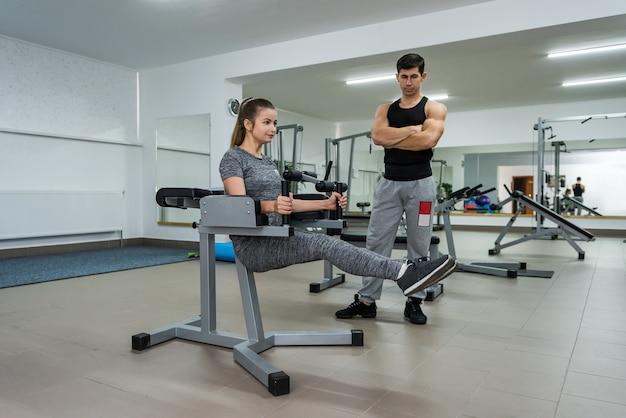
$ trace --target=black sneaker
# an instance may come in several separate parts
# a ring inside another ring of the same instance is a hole
[[[374,301],[371,305],[367,305],[359,300],[359,295],[355,294],[354,298],[354,302],[350,304],[347,308],[340,310],[335,313],[335,316],[340,319],[350,319],[357,315],[360,315],[364,318],[376,318],[376,304]]]
[[[405,304],[404,317],[408,319],[411,323],[416,324],[427,324],[427,317],[422,311],[420,305],[422,303],[422,299],[418,298],[409,298]]]
[[[449,255],[445,255],[434,260],[422,261],[408,261],[408,266],[406,271],[397,281],[398,286],[402,289],[405,296],[409,296],[421,290],[425,289],[449,276],[457,268],[457,261]]]

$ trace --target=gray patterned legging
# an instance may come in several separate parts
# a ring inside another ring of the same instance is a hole
[[[358,276],[369,276],[393,280],[397,279],[403,261],[391,259],[375,253],[364,248],[357,247],[351,244],[328,235],[299,231],[295,231],[294,236],[288,237],[270,237],[236,236],[231,237],[236,255],[245,266],[255,272],[264,272],[270,270],[283,268],[295,264],[321,260],[326,260],[346,273]]]

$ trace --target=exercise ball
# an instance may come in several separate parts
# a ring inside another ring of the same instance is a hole
[[[217,261],[235,262],[235,258],[233,246],[232,242],[229,241],[225,242],[215,242],[215,257]]]
[[[489,197],[485,195],[480,195],[482,196],[478,196],[475,200],[476,204],[480,206],[488,206],[490,203],[491,202]]]

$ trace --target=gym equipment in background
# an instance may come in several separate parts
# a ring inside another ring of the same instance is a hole
[[[432,160],[431,163],[439,163],[439,175],[437,184],[436,189],[436,202],[442,202],[446,200],[444,196],[443,188],[442,183],[444,167],[448,166],[446,160]],[[444,228],[443,223],[442,225],[440,221],[441,213],[436,211],[436,222],[433,226],[433,231],[439,231]]]
[[[578,259],[584,259],[585,252],[577,245],[569,234],[574,235],[584,241],[590,241],[594,239],[593,234],[577,226],[550,209],[538,203],[526,196],[521,191],[515,191],[511,192],[505,184],[504,186],[510,197],[499,203],[500,207],[512,200],[517,201],[517,209],[516,211],[496,240],[494,248],[489,250],[489,255],[499,254],[502,249],[533,239],[548,237],[555,239],[559,236],[563,237],[578,253]],[[534,232],[523,237],[503,244],[501,242],[504,237],[510,230],[514,222],[523,211],[525,206],[534,211],[538,219],[548,219],[557,226],[550,228],[544,227],[538,223]]]
[[[457,271],[477,273],[509,278],[515,278],[523,276],[551,278],[554,271],[527,270],[527,266],[525,262],[502,263],[476,262],[470,263],[458,263]],[[444,230],[446,234],[449,255],[456,257],[456,253],[450,217],[450,213],[457,202],[477,196],[483,196],[495,190],[495,187],[484,191],[478,190],[483,186],[480,184],[471,188],[465,187],[450,194],[450,198],[446,201],[438,204],[435,210],[442,213],[444,220]]]
[[[272,148],[274,143],[270,142],[263,145],[263,153],[266,155],[271,156],[276,163],[280,173],[287,168],[286,165],[288,161],[285,157],[285,146],[283,138],[284,131],[293,131],[292,144],[292,154],[290,164],[291,162],[292,168],[296,166],[300,163],[299,156],[301,153],[301,145],[303,138],[303,126],[298,124],[293,124],[289,125],[277,126],[278,149],[276,157]],[[300,134],[300,141],[298,141],[298,134]]]
[[[537,131],[537,174],[535,180],[537,189],[534,203],[543,207],[547,207],[547,199],[544,190],[544,174],[546,173],[545,166],[545,142],[556,137],[552,132],[552,128],[551,124],[565,122],[578,122],[582,124],[589,122],[591,120],[602,119],[600,120],[619,118],[626,118],[626,113],[613,113],[615,114],[594,115],[576,116],[550,119],[538,118],[538,123],[533,126],[533,129]],[[543,229],[543,217],[537,212],[537,230],[540,231]],[[558,201],[558,192],[554,195],[557,198],[555,208],[559,208]],[[555,166],[558,170],[559,164],[559,162],[555,160]],[[551,135],[546,139],[546,131],[549,131]],[[558,185],[559,174],[557,170],[556,177]],[[557,147],[557,153],[554,157],[558,157],[558,153],[559,149]]]
[[[199,232],[200,258],[200,316],[132,336],[132,350],[141,351],[171,339],[178,338],[232,349],[234,360],[268,388],[273,396],[288,394],[290,390],[290,377],[258,354],[275,346],[338,345],[363,346],[363,330],[312,331],[283,331],[265,332],[262,323],[260,306],[253,272],[245,267],[239,260],[235,260],[247,332],[246,336],[217,330],[216,305],[216,265],[215,234],[288,237],[293,234],[294,226],[289,224],[281,226],[267,226],[267,216],[260,213],[260,202],[247,196],[212,195],[207,189],[160,189],[157,194],[157,203],[180,208],[200,208],[201,220],[196,226]],[[323,220],[321,225],[326,228],[341,227],[342,220]],[[298,226],[317,225],[319,221],[300,221]]]
[[[338,179],[343,175],[347,177],[347,183],[348,191],[347,195],[348,203],[348,208],[350,208],[351,200],[351,196],[350,194],[353,189],[352,184],[352,179],[354,171],[354,157],[355,141],[359,138],[364,137],[370,140],[370,154],[371,152],[371,132],[367,131],[338,138],[327,138],[325,150],[327,169],[327,173],[330,174],[330,166],[334,160],[334,169],[333,178]],[[342,170],[340,162],[342,161],[341,144],[345,141],[349,141],[350,145],[348,170],[342,174]]]
[[[324,180],[318,180],[317,174],[290,170],[286,170],[283,174],[284,179],[291,182],[296,181],[304,181],[314,183],[316,189],[320,194],[299,195],[298,197],[311,200],[326,199],[326,195],[320,193],[333,192],[344,193],[348,188],[348,184],[335,181],[328,181],[329,176],[333,165],[333,161],[329,161],[327,167]],[[324,228],[327,235],[340,235],[345,225],[345,221],[342,220],[343,216],[341,207],[338,204],[335,210],[328,213],[318,212],[308,212],[292,214],[292,220],[319,219],[326,217],[335,220],[341,220],[340,229],[334,228]],[[345,282],[345,273],[334,274],[333,269],[333,265],[328,261],[324,259],[324,275],[322,281],[310,283],[309,288],[310,292],[314,293],[318,293],[322,290],[336,285]],[[322,224],[318,224],[318,228],[322,228]]]
[[[603,215],[594,210],[598,208],[590,208],[576,200],[569,197],[561,197],[561,198],[560,202],[569,205],[575,209],[578,208],[585,211],[590,215],[600,216],[604,216]]]

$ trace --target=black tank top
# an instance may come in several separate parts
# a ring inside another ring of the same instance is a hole
[[[583,192],[583,190],[580,184],[579,185],[578,183],[573,186],[573,190],[574,196],[578,197],[582,196]]]
[[[385,172],[384,177],[390,180],[401,181],[408,181],[417,180],[432,176],[432,171],[430,165],[430,161],[433,156],[433,149],[417,151],[404,150],[393,148],[385,148],[384,153]],[[414,125],[422,125],[426,119],[425,108],[428,98],[424,96],[417,105],[409,109],[400,108],[400,98],[391,104],[388,110],[387,115],[390,127],[395,127],[399,128]]]

